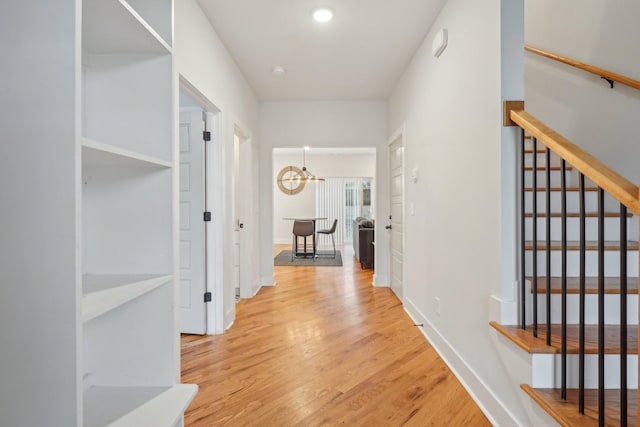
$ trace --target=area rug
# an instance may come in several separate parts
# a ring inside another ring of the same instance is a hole
[[[332,258],[333,254],[333,250],[327,251],[318,251],[318,257],[316,257],[315,261],[311,258],[294,257],[293,262],[291,259],[291,250],[282,250],[274,259],[274,265],[277,266],[342,266],[343,264],[340,250],[337,251],[335,258]]]

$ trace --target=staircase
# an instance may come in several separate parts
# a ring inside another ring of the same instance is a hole
[[[601,191],[599,186],[569,164],[562,168],[562,159],[551,151],[548,157],[545,145],[523,132],[521,188],[523,195],[521,222],[522,246],[521,262],[523,266],[519,325],[503,325],[496,322],[489,323],[496,331],[499,345],[504,347],[513,378],[520,383],[525,406],[531,407],[530,415],[533,425],[554,424],[553,420],[563,426],[609,425],[613,426],[638,425],[638,217],[628,211],[613,197]],[[584,230],[584,250],[581,251],[581,230]],[[619,273],[626,270],[626,284]],[[626,286],[625,296],[620,292]]]

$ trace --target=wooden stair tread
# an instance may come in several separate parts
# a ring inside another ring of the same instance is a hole
[[[549,171],[561,171],[561,166],[551,166]],[[546,165],[542,165],[544,166],[537,166],[536,169],[538,171],[546,171]],[[533,170],[533,166],[525,166],[525,171],[531,171]],[[570,165],[566,165],[565,170],[568,171],[573,169],[574,168]]]
[[[620,241],[610,241],[608,240],[604,242],[604,249],[608,251],[620,250]],[[575,251],[580,249],[580,241],[567,241],[567,250]],[[598,241],[586,241],[585,246],[586,250],[598,250]],[[627,241],[627,248],[629,251],[638,250],[638,241]],[[553,240],[549,249],[558,251],[562,249],[561,245],[561,241]],[[536,246],[538,250],[546,250],[546,241],[538,241]],[[533,242],[529,240],[525,242],[525,250],[533,250]]]
[[[605,294],[620,294],[620,277],[605,277]],[[585,292],[588,294],[596,294],[598,290],[598,277],[585,277]],[[580,279],[577,277],[567,277],[567,294],[579,294]],[[638,277],[627,277],[628,294],[638,294]],[[561,277],[551,277],[551,284],[550,288],[552,294],[557,294],[561,293]],[[537,284],[538,294],[546,293],[546,277],[537,277]],[[525,278],[532,283],[532,277]]]
[[[604,215],[605,218],[619,218],[621,213],[617,212],[605,212]],[[567,212],[566,214],[567,218],[579,218],[581,213],[577,212]],[[586,218],[598,218],[598,212],[586,212],[585,215]],[[559,212],[552,212],[550,215],[551,218],[561,218],[562,214]],[[541,218],[545,218],[549,215],[545,212],[538,212],[535,217]],[[525,217],[529,218],[533,217],[533,213],[529,212],[525,212]],[[627,218],[630,218],[634,215],[631,213],[627,213]]]
[[[523,383],[520,387],[562,426],[582,426],[589,427],[598,425],[598,390],[585,389],[585,415],[578,412],[579,389],[567,389],[567,400],[561,400],[561,389],[535,389]],[[605,394],[605,425],[620,426],[620,389],[606,389]],[[637,426],[638,396],[637,390],[628,390],[627,421],[629,426]]]
[[[528,325],[525,331],[516,325],[502,325],[496,322],[490,322],[491,326],[524,350],[532,354],[559,354],[561,350],[561,324],[551,324],[551,346],[546,346],[546,325],[538,324],[538,337],[533,337],[532,326]],[[605,354],[619,354],[620,330],[619,325],[605,325]],[[585,354],[597,354],[598,325],[585,325]],[[567,354],[578,354],[579,325],[567,325]],[[628,354],[637,354],[638,330],[638,325],[627,325],[627,338]]]
[[[569,192],[577,192],[581,189],[578,187],[566,187],[566,191]],[[594,192],[598,191],[598,187],[585,187],[585,191],[588,192]],[[559,192],[562,190],[561,187],[550,187],[551,192]],[[540,192],[544,192],[546,191],[546,187],[536,187],[537,191]],[[525,187],[525,191],[530,193],[533,189],[533,187]]]
[[[536,153],[542,154],[546,153],[546,150],[544,149],[537,149]],[[533,153],[533,149],[525,149],[525,153],[527,154],[531,154]]]

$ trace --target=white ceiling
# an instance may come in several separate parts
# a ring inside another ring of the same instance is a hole
[[[308,157],[315,155],[365,155],[363,154],[375,155],[376,151],[375,147],[312,147],[304,154]],[[302,159],[304,147],[289,147],[287,148],[273,148],[273,155],[299,155]]]
[[[385,100],[427,33],[437,14],[446,0],[198,0],[199,4],[260,100]],[[319,24],[312,20],[310,11],[319,6],[328,6],[335,11],[335,18],[327,24]],[[271,72],[275,65],[286,67],[286,73],[278,78]]]

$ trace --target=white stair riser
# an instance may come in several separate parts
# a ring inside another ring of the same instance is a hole
[[[605,218],[605,240],[619,240],[620,230],[620,222],[619,218]],[[580,218],[567,218],[567,239],[570,240],[578,241],[580,237]],[[585,224],[586,240],[596,241],[598,237],[598,218],[586,218]],[[562,219],[553,217],[550,221],[551,229],[551,240],[561,240],[562,236]],[[543,241],[546,239],[546,218],[537,218],[537,241]],[[525,218],[525,240],[533,240],[533,218]],[[638,235],[632,224],[634,222],[627,219],[627,239],[632,240],[637,240]]]
[[[536,153],[537,159],[537,167],[542,167],[546,166],[546,152]],[[553,152],[551,152],[551,160],[550,164],[553,166],[560,166],[562,160],[560,156]],[[525,158],[525,165],[529,167],[533,166],[533,153],[526,153]],[[579,172],[575,169],[570,169],[572,172],[572,176],[573,182],[578,183],[578,176]],[[594,182],[585,176],[585,184],[588,186],[595,186]],[[544,150],[547,148],[539,141],[537,145],[537,150]],[[531,142],[527,142],[525,146],[527,150],[533,150],[533,145]],[[567,162],[566,165],[567,169],[571,168],[571,164]]]
[[[562,384],[561,371],[561,355],[536,354],[532,356],[532,388],[560,388]],[[620,388],[620,355],[605,355],[605,388],[611,389]],[[588,353],[585,357],[585,389],[598,389],[598,355]],[[579,388],[579,355],[567,355],[567,388]],[[638,355],[627,355],[627,389],[638,389]]]
[[[566,191],[567,207],[567,212],[579,212],[580,191]],[[585,208],[587,212],[597,212],[598,204],[598,191],[585,191],[584,195],[585,199]],[[536,205],[539,212],[544,212],[546,207],[546,194],[544,181],[537,183],[537,187],[541,190],[535,192],[537,201]],[[561,212],[561,205],[562,191],[550,191],[551,212]],[[604,202],[605,211],[618,213],[620,210],[620,203],[611,196],[605,193]],[[525,212],[532,212],[533,191],[525,191]],[[552,184],[553,188],[560,187],[560,182],[556,185]],[[570,187],[572,186],[568,181],[567,186]]]
[[[619,276],[619,251],[605,251],[605,276],[610,277],[615,277]],[[579,251],[568,251],[567,256],[567,276],[572,277],[578,277],[580,273],[579,268]],[[597,251],[586,251],[586,276],[598,276],[598,256]],[[638,255],[637,251],[629,251],[627,255],[627,262],[628,276],[638,277]],[[561,251],[551,251],[551,275],[557,277],[562,275],[561,266]],[[546,253],[538,249],[538,266],[537,271],[539,276],[546,275]],[[525,274],[529,277],[532,273],[532,255],[531,251],[527,251],[526,256],[526,268]]]
[[[605,294],[604,300],[605,304],[605,324],[611,325],[620,323],[619,309],[620,307],[620,294]],[[597,294],[587,294],[585,298],[585,323],[593,325],[598,323],[598,298]],[[567,324],[579,324],[579,295],[575,294],[567,294]],[[627,295],[627,323],[630,325],[638,325],[638,298],[637,294]],[[561,294],[551,294],[551,322],[555,324],[561,323],[562,319]],[[546,321],[546,294],[538,294],[538,323],[543,325]],[[528,308],[528,313],[529,322],[532,322],[532,308]]]
[[[524,141],[524,145],[525,149],[529,150],[533,150],[533,138],[529,135]],[[546,147],[542,141],[538,140],[537,139],[536,149],[538,150],[542,150],[546,149]],[[553,152],[551,152],[552,156],[556,156],[558,155]],[[531,156],[531,153],[526,153],[527,157]]]
[[[567,212],[575,213],[579,212],[579,192],[571,191],[566,193],[567,199]],[[596,192],[585,192],[585,208],[587,212],[597,212],[598,207],[597,194]],[[553,191],[550,195],[550,204],[552,213],[557,213],[561,212],[561,192]],[[536,203],[538,213],[543,213],[547,212],[546,207],[546,193],[539,191],[535,193],[537,198]],[[533,199],[532,192],[528,191],[525,195],[525,212],[532,213]]]
[[[546,153],[537,153],[537,167],[541,167],[546,165]],[[551,153],[551,160],[550,165],[559,167],[561,164],[561,158],[553,153]],[[533,166],[533,158],[532,153],[527,153],[525,160],[525,164],[528,168]],[[539,143],[538,149],[542,149],[541,148]]]
[[[561,183],[561,178],[562,172],[559,170],[551,170],[550,173],[550,182],[552,187],[560,187]],[[539,187],[542,187],[546,185],[546,170],[537,170],[536,175],[537,183],[535,184]],[[525,187],[533,187],[533,170],[529,170],[525,172]],[[571,185],[571,174],[568,169],[565,173],[567,186]]]

